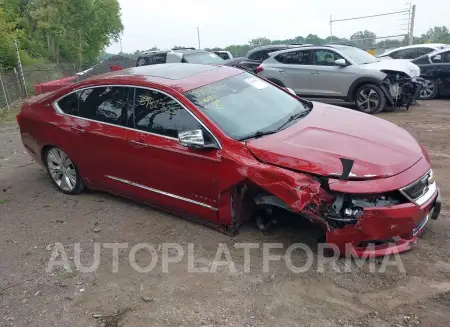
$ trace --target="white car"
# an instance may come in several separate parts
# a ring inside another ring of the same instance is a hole
[[[382,54],[381,54],[376,57],[383,60],[388,59],[405,59],[412,60],[432,52],[440,49],[444,49],[445,47],[449,47],[449,45],[440,43],[433,44],[419,44],[401,47],[388,50]]]

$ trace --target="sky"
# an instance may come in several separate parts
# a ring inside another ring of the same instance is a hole
[[[119,0],[124,28],[121,42],[123,51],[129,53],[138,50],[145,50],[156,46],[161,49],[170,48],[176,45],[183,46],[198,47],[197,27],[199,27],[201,48],[223,47],[233,44],[244,44],[254,38],[265,37],[272,39],[286,39],[301,35],[316,34],[324,38],[330,35],[330,14],[333,20],[378,14],[409,9],[409,0],[330,0],[312,1],[290,0],[277,1],[271,0],[228,0],[224,1],[194,0]],[[336,22],[332,23],[333,35],[340,37],[350,37],[355,31],[367,29],[380,36],[406,34],[408,21],[408,13],[350,21]],[[419,36],[433,26],[449,25],[450,0],[417,0],[411,2],[417,6],[414,27],[414,35]],[[118,53],[121,48],[119,42],[110,45],[106,51],[112,53]]]

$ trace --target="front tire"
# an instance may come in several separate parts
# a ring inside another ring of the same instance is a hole
[[[44,162],[48,173],[54,185],[63,193],[73,195],[80,194],[84,189],[84,184],[80,176],[78,169],[68,155],[62,150],[56,147],[51,147],[46,150],[44,154]]]
[[[424,84],[421,89],[419,93],[419,99],[424,100],[431,100],[435,98],[438,94],[438,85],[436,81],[434,80],[424,80]]]
[[[374,84],[365,84],[358,88],[355,94],[355,104],[358,110],[365,113],[370,114],[375,114],[381,112],[385,108],[386,104],[386,98],[383,92],[380,87]]]

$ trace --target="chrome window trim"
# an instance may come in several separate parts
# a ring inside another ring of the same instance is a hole
[[[108,84],[103,85],[99,85],[89,86],[74,90],[62,96],[55,100],[52,104],[55,111],[59,114],[73,117],[85,120],[99,123],[135,131],[160,137],[168,139],[178,140],[178,138],[171,137],[163,135],[140,130],[139,129],[127,127],[99,121],[69,114],[62,111],[58,104],[60,100],[74,93],[82,91],[93,88],[106,87],[120,87],[135,88],[133,89],[139,88],[161,93],[169,97],[175,101],[193,117],[206,131],[210,133],[213,138],[218,145],[220,150],[222,150],[222,146],[218,139],[204,123],[184,105],[177,99],[171,95],[161,90],[148,87],[133,85],[126,85]],[[133,108],[133,114],[134,112],[134,106]]]
[[[116,177],[108,175],[105,175],[105,177],[136,187],[149,191],[163,195],[180,200],[198,205],[209,209],[215,211],[219,210],[218,209],[207,204],[200,202],[187,198],[170,193],[156,189],[140,184],[123,179]]]
[[[421,176],[420,178],[404,187],[399,190],[407,199],[418,206],[421,206],[427,202],[437,191],[437,185],[435,179],[434,181],[434,177],[432,169],[430,169],[427,173]],[[405,190],[406,189],[414,185],[420,180],[427,175],[429,175],[429,176],[428,180],[433,182],[432,183],[428,185],[428,190],[419,197],[415,199],[414,199],[409,196],[408,195]]]

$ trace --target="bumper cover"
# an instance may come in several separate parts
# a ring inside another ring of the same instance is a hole
[[[327,242],[335,244],[338,248],[341,254],[347,256],[352,255],[358,257],[375,257],[404,252],[414,247],[418,242],[418,238],[422,233],[429,219],[437,219],[441,209],[441,199],[439,189],[437,189],[436,194],[432,196],[430,200],[425,203],[420,207],[412,203],[408,203],[389,207],[380,207],[366,208],[363,215],[359,218],[357,224],[353,225],[347,225],[341,229],[327,230],[326,237]]]

